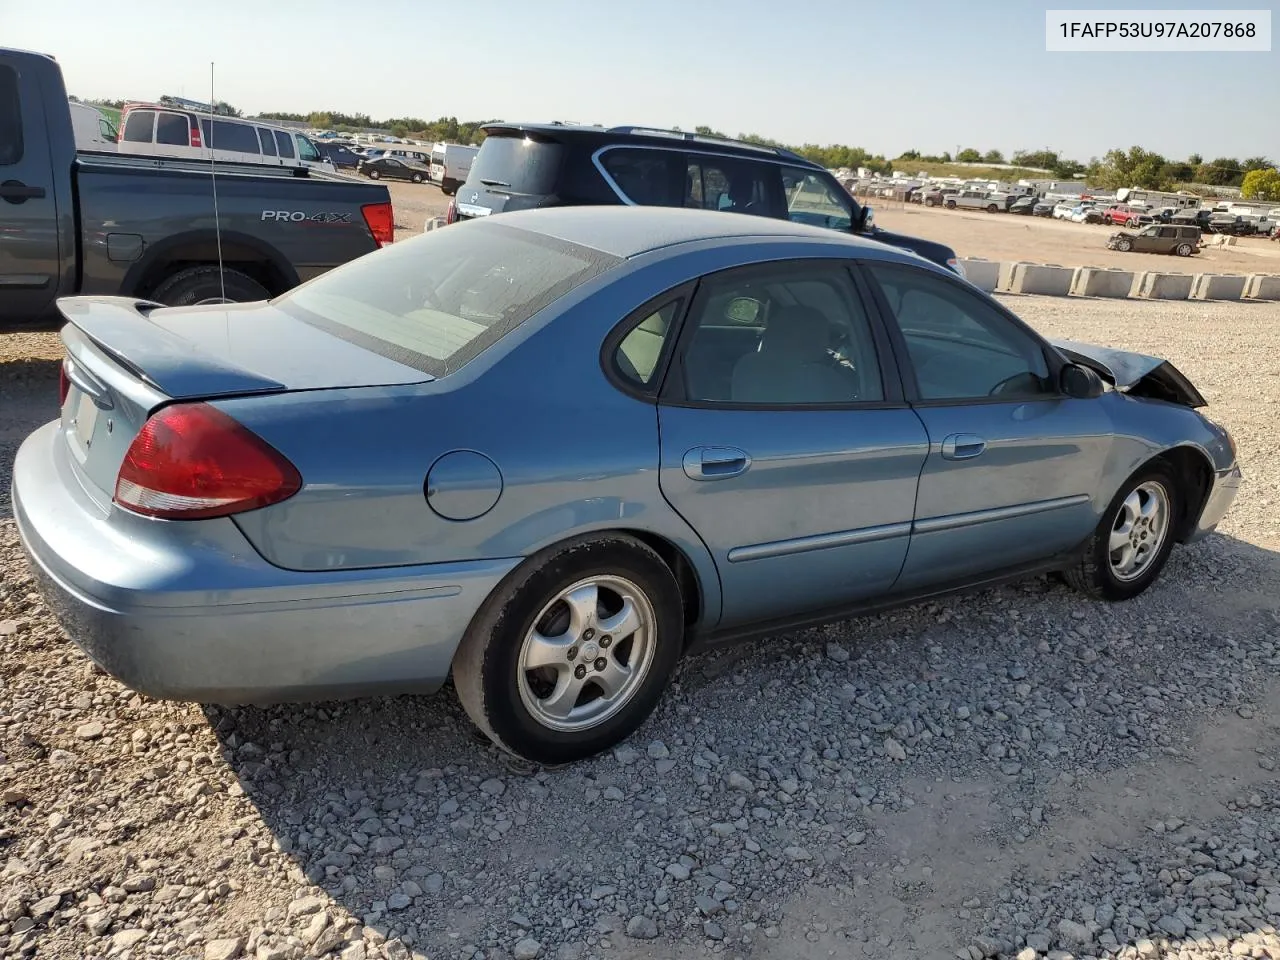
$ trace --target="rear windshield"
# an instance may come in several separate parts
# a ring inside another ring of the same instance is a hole
[[[280,308],[340,338],[440,378],[456,370],[535,314],[582,284],[622,261],[604,252],[488,221],[478,221],[429,232],[386,248],[331,271],[273,301]]]
[[[500,134],[487,136],[475,158],[467,179],[469,184],[477,185],[484,181],[489,181],[486,185],[504,192],[541,195],[554,193],[556,180],[564,152],[563,145],[524,137]]]

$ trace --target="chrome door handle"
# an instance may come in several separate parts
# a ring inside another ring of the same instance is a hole
[[[699,447],[687,451],[682,460],[683,469],[687,476],[697,481],[723,479],[741,475],[750,467],[751,459],[746,452],[736,448],[720,447]]]
[[[953,434],[946,437],[941,443],[941,455],[944,459],[955,460],[962,460],[974,458],[982,454],[986,448],[986,443],[984,439],[972,434]]]

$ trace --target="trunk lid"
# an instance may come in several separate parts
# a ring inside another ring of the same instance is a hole
[[[433,380],[430,375],[333,336],[264,303],[169,308],[127,297],[76,297],[59,300],[58,307],[68,322],[61,334],[67,352],[62,369],[68,385],[61,409],[61,423],[73,467],[87,491],[106,511],[127,449],[150,415],[165,403],[293,391],[418,383]]]
[[[517,127],[505,128],[487,128],[486,138],[472,162],[466,181],[456,192],[456,211],[461,220],[555,204],[560,171],[567,153],[567,146],[540,134],[534,134]]]

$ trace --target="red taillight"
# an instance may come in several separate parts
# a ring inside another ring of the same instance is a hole
[[[70,384],[66,369],[65,361],[59,368],[59,408],[65,404],[69,392]]]
[[[394,241],[394,218],[392,205],[389,201],[382,203],[363,205],[361,209],[363,217],[379,248]]]
[[[198,148],[202,146],[200,128],[197,120],[193,116],[189,120],[189,132],[190,146]]]
[[[224,413],[202,402],[167,406],[150,418],[131,444],[118,474],[114,502],[132,512],[161,519],[196,519],[225,516],[283,501],[301,489],[301,478],[294,466],[270,445]]]

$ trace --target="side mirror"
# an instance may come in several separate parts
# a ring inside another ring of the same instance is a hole
[[[872,207],[868,205],[863,207],[858,226],[859,232],[869,233],[874,229],[874,211]]]
[[[1080,364],[1068,363],[1061,370],[1059,381],[1061,392],[1068,397],[1076,399],[1093,399],[1101,395],[1105,389],[1104,383],[1099,375],[1093,370]]]

